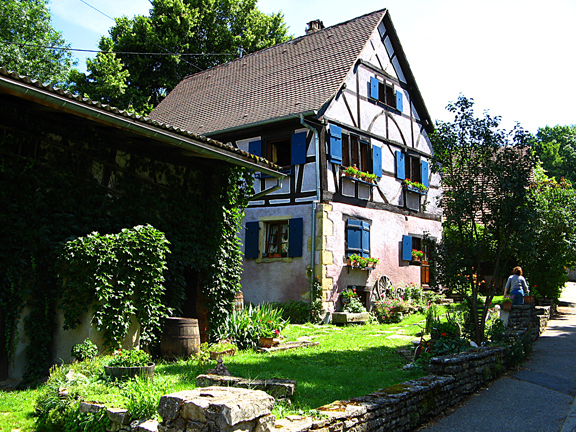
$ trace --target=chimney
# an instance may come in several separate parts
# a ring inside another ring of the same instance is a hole
[[[318,19],[307,23],[308,27],[306,30],[306,34],[308,35],[316,32],[321,30],[325,28],[323,23],[322,21]]]

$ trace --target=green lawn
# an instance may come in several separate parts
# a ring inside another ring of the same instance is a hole
[[[364,395],[379,389],[422,376],[423,372],[418,369],[402,370],[406,360],[395,351],[403,347],[410,348],[420,328],[414,323],[423,323],[424,315],[416,314],[407,318],[399,324],[337,327],[330,325],[291,325],[282,333],[290,341],[304,336],[319,343],[319,346],[269,353],[257,353],[253,351],[244,351],[225,359],[225,363],[232,375],[255,379],[283,378],[296,380],[298,384],[292,407],[278,406],[274,413],[279,416],[294,412],[310,410],[331,402]],[[194,388],[196,376],[214,367],[215,361],[199,365],[196,361],[189,360],[172,363],[157,363],[156,374],[153,382],[134,381],[118,386],[111,386],[97,379],[98,372],[90,379],[90,383],[79,389],[85,399],[105,403],[110,406],[125,407],[143,406],[146,399],[153,412],[161,394]],[[32,430],[34,406],[37,397],[54,389],[53,383],[51,389],[44,385],[36,390],[6,392],[0,393],[0,430],[7,431],[18,428],[22,432]],[[86,375],[102,369],[98,364],[82,371]],[[110,392],[106,394],[106,388],[110,388]]]

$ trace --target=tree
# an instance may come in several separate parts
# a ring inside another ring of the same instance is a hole
[[[131,19],[125,17],[116,19],[116,24],[109,30],[110,36],[101,38],[100,48],[103,52],[98,54],[95,60],[87,62],[87,75],[76,71],[71,74],[72,89],[90,97],[123,108],[131,106],[138,112],[147,113],[155,106],[186,76],[236,58],[240,49],[247,53],[257,51],[288,40],[287,29],[281,13],[268,15],[258,11],[255,0],[153,0],[149,17],[137,16]],[[105,54],[112,51],[117,54]]]
[[[511,133],[499,128],[500,118],[485,113],[483,118],[475,118],[473,109],[474,101],[461,95],[456,102],[448,105],[447,109],[455,116],[454,122],[439,122],[431,138],[434,152],[433,169],[441,173],[443,185],[443,195],[439,203],[444,212],[443,237],[437,249],[437,282],[463,295],[469,307],[474,340],[479,344],[483,341],[486,316],[493,297],[501,285],[503,273],[507,272],[516,239],[523,224],[528,216],[527,197],[530,176],[534,166],[534,161],[529,145],[531,136],[517,125]],[[485,302],[480,305],[479,296],[481,288],[486,294]]]
[[[21,75],[26,75],[47,82],[62,84],[66,82],[70,70],[74,63],[70,51],[65,48],[71,48],[62,37],[61,33],[55,30],[51,24],[51,17],[45,0],[2,0],[0,6],[0,65]]]
[[[551,127],[547,126],[543,128],[539,128],[536,137],[534,148],[542,163],[542,166],[550,177],[554,177],[558,182],[562,176],[572,182],[576,182],[576,125],[566,126],[557,126]]]
[[[523,233],[518,244],[516,254],[522,264],[531,287],[531,291],[541,296],[555,299],[559,298],[561,290],[567,280],[566,268],[576,263],[576,226],[572,220],[576,212],[576,192],[571,183],[562,178],[558,181],[547,176],[540,166],[535,170],[535,178],[528,195],[531,218],[523,228]]]

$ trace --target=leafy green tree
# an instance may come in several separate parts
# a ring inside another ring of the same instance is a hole
[[[552,127],[548,126],[538,129],[536,136],[536,141],[534,147],[536,153],[539,157],[545,170],[550,177],[554,177],[558,182],[563,176],[571,182],[576,182],[576,125],[564,126],[557,125]]]
[[[70,50],[54,48],[58,47],[69,48],[61,34],[52,27],[50,14],[45,0],[1,0],[0,5],[0,65],[21,75],[26,75],[47,82],[62,84],[67,81],[68,74],[73,64]]]
[[[434,152],[433,169],[441,173],[443,185],[443,195],[439,203],[444,212],[443,237],[437,249],[437,282],[463,295],[469,307],[473,336],[478,345],[483,341],[486,318],[489,304],[500,286],[504,273],[507,269],[518,233],[529,214],[527,206],[527,196],[530,177],[535,162],[529,146],[532,137],[518,126],[511,133],[499,128],[500,118],[485,113],[482,118],[475,118],[473,109],[474,101],[461,95],[456,102],[448,105],[447,109],[455,116],[453,122],[438,122],[436,131],[431,137]],[[483,304],[478,300],[481,288],[487,295]]]
[[[87,74],[82,74],[76,71],[70,74],[73,90],[86,94],[90,97],[123,108],[133,107],[137,112],[148,113],[186,76],[236,58],[240,48],[248,54],[288,40],[287,29],[281,13],[267,15],[257,9],[255,0],[153,0],[149,16],[137,16],[131,19],[124,17],[116,19],[116,24],[109,30],[110,36],[101,38],[100,49],[104,52],[113,51],[117,54],[98,54],[95,60],[87,62]],[[146,54],[132,54],[128,53],[150,53]]]
[[[523,228],[523,235],[519,241],[516,253],[530,283],[532,292],[540,296],[557,299],[567,279],[566,268],[576,263],[576,226],[573,221],[576,213],[576,192],[571,183],[563,179],[559,181],[548,177],[540,166],[535,170],[535,178],[528,195],[529,205],[532,215],[529,221]]]

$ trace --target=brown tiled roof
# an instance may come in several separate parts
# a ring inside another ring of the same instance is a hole
[[[185,78],[159,105],[150,116],[154,120],[163,121],[196,133],[205,134],[285,116],[319,110],[336,94],[369,38],[387,11],[383,9],[258,52]]]
[[[70,101],[70,105],[74,103],[109,114],[127,125],[140,125],[146,128],[139,131],[161,142],[166,133],[173,134],[181,138],[182,142],[196,145],[197,150],[201,152],[210,154],[211,149],[213,153],[208,157],[214,157],[238,164],[241,159],[248,160],[252,167],[259,166],[274,171],[278,171],[279,167],[263,158],[254,155],[229,145],[210,138],[192,133],[181,127],[171,125],[165,122],[134,114],[100,102],[86,98],[50,84],[46,84],[26,76],[21,76],[0,66],[0,96],[5,92],[12,94],[16,94],[27,99],[36,100],[31,91],[24,88],[36,89],[48,96],[37,99],[50,106],[50,98],[54,100],[63,98]],[[24,87],[21,91],[13,91],[7,84],[11,82],[16,83]],[[95,113],[94,118],[102,119],[101,114]],[[233,156],[239,156],[237,160],[233,162]],[[230,153],[230,158],[226,158],[226,153]],[[202,147],[208,150],[204,152]]]

